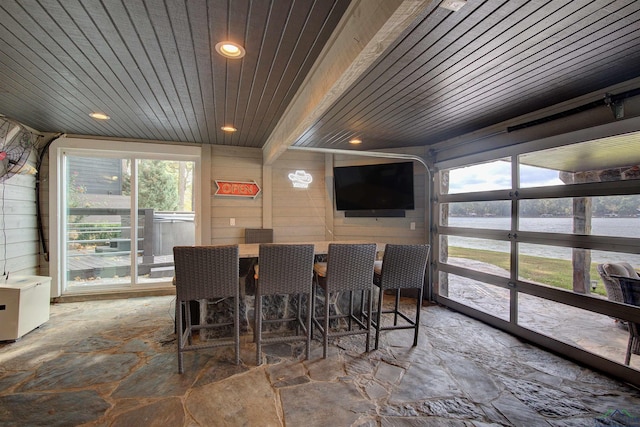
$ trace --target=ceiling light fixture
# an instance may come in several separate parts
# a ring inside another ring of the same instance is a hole
[[[90,113],[89,116],[95,119],[102,120],[109,120],[110,118],[110,116],[106,115],[107,114],[96,112],[92,112],[94,113]]]
[[[224,126],[222,126],[221,129],[222,130],[225,132],[235,132],[238,130],[235,127],[228,125]]]
[[[220,42],[216,44],[215,48],[218,53],[223,56],[227,58],[234,59],[238,59],[244,57],[246,52],[243,47],[235,43],[227,41],[223,41],[225,42]]]
[[[350,144],[358,145],[356,144],[361,144],[362,142],[362,140],[357,138],[354,138],[349,141]]]
[[[440,4],[439,6],[446,9],[454,11],[458,11],[466,4],[466,0],[443,0]]]

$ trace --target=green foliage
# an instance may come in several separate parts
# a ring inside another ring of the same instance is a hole
[[[152,208],[158,211],[173,211],[178,209],[179,195],[177,174],[171,167],[169,162],[158,160],[146,160],[140,162],[138,168],[138,205],[140,209]],[[123,175],[123,194],[127,195],[131,195],[130,175]]]
[[[78,172],[69,173],[68,180],[67,203],[68,208],[74,208],[89,207],[89,203],[85,201],[86,187],[77,184]],[[81,215],[71,215],[67,217],[69,223],[76,223],[81,222],[85,217]]]
[[[592,197],[593,203],[592,209],[595,216],[603,216],[609,214],[616,214],[622,216],[633,216],[639,213],[638,209],[640,208],[640,195],[623,195],[625,196]]]
[[[84,194],[86,194],[86,187],[81,185],[77,184],[78,172],[74,172],[69,174],[68,179],[68,184],[67,203],[68,207],[74,208],[81,207],[87,207],[84,199]]]

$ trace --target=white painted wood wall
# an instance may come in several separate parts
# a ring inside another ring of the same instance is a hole
[[[0,183],[0,256],[0,273],[8,273],[12,275],[33,275],[40,274],[38,269],[39,243],[37,226],[35,184],[36,180],[35,175],[25,174],[17,174]],[[35,167],[36,151],[32,151],[27,163],[30,167]]]

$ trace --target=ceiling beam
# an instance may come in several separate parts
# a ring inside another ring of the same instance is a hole
[[[271,164],[328,110],[327,109],[336,101],[399,36],[433,0],[355,0],[350,5],[339,24],[290,104],[263,147],[263,163],[267,165]]]

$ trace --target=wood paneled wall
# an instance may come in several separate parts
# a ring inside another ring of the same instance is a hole
[[[331,225],[326,225],[325,160],[325,154],[291,151],[287,151],[281,155],[271,168],[272,186],[272,211],[274,235],[275,242],[296,242],[329,240]],[[294,188],[288,175],[297,171],[303,171],[314,178],[308,188]]]
[[[211,244],[227,244],[244,243],[244,228],[262,228],[262,213],[264,190],[255,198],[251,198],[213,195],[217,189],[214,180],[255,181],[262,189],[262,150],[255,148],[251,148],[224,146],[212,146],[211,151],[211,193],[209,197],[211,209],[210,225],[211,229]],[[235,225],[231,225],[231,219],[235,219]]]
[[[214,146],[211,151],[211,244],[223,244],[244,243],[244,228],[273,228],[275,242],[289,242],[323,240],[328,239],[325,218],[326,197],[324,184],[325,164],[325,155],[314,153],[286,152],[265,172],[271,176],[267,182],[263,182],[262,153],[260,149],[236,147]],[[254,199],[239,197],[218,196],[214,195],[216,189],[215,180],[256,181],[263,191]],[[313,176],[313,181],[308,189],[294,188],[288,177],[289,173],[294,173],[302,169]],[[263,212],[264,206],[271,207],[271,212]],[[231,225],[231,219],[235,220],[235,225]]]

